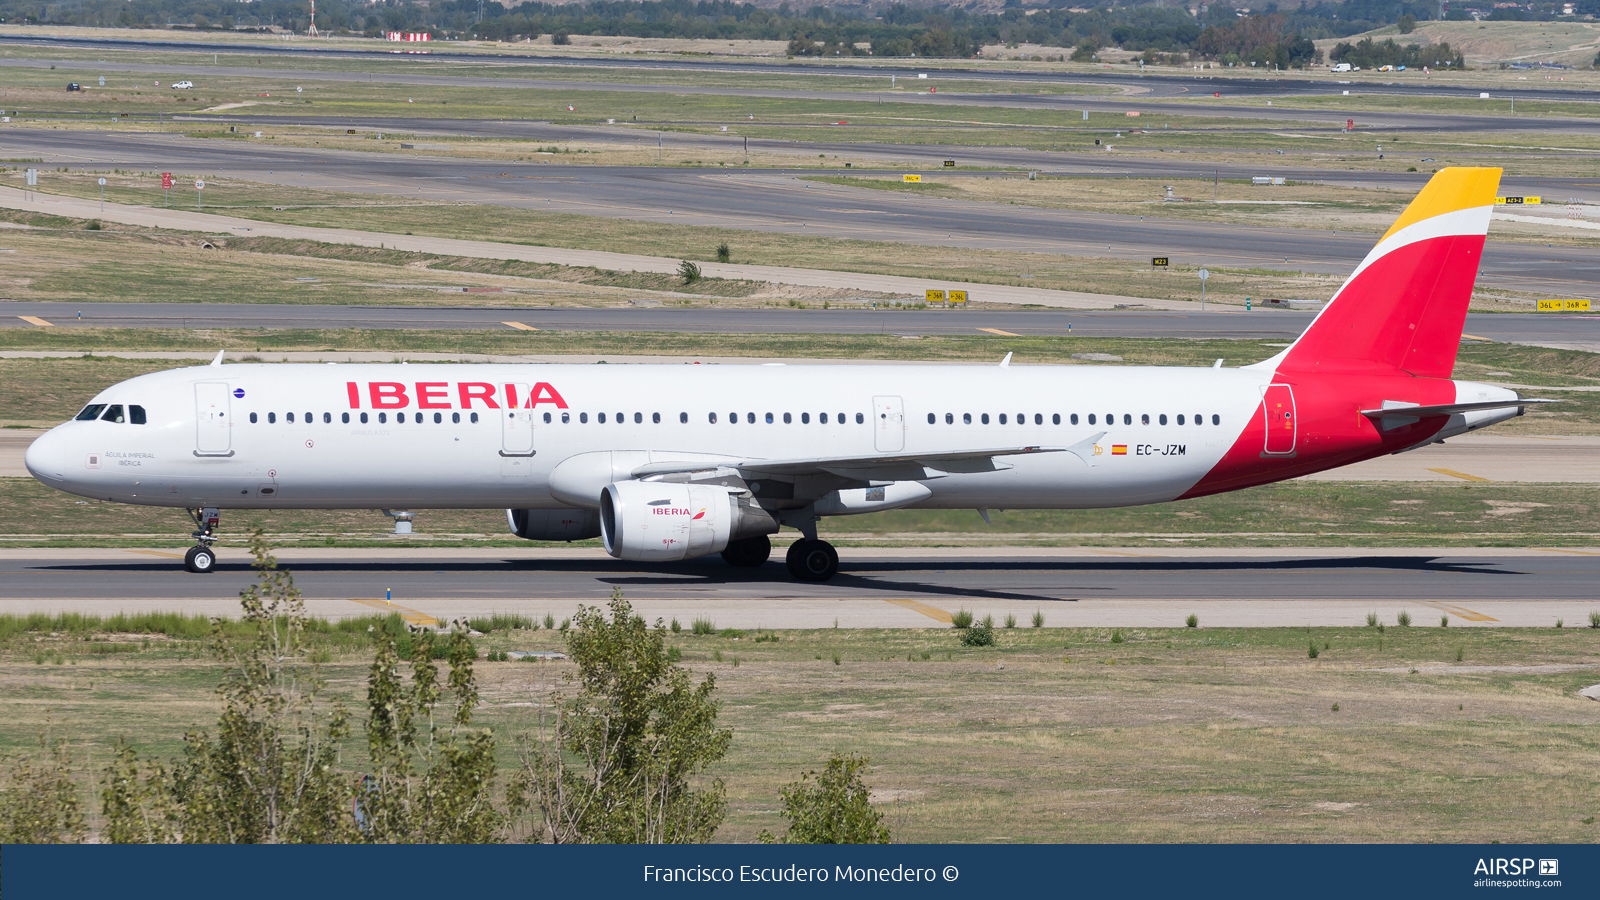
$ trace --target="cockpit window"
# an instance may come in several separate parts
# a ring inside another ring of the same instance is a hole
[[[147,421],[145,409],[141,406],[137,405],[130,405],[128,408],[129,420],[130,424],[144,425]]]
[[[106,404],[89,404],[74,419],[78,421],[89,421],[97,419],[106,408]]]
[[[102,421],[121,423],[125,423],[124,407],[119,404],[114,404],[109,406],[101,417]]]

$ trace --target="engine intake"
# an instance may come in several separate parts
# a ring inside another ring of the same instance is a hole
[[[599,518],[605,549],[616,558],[637,561],[673,561],[724,551],[730,541],[777,532],[780,526],[774,515],[754,503],[748,492],[722,486],[642,481],[626,481],[610,484],[601,492]]]
[[[509,528],[517,536],[525,539],[539,541],[570,541],[591,539],[601,535],[599,513],[594,509],[506,509]]]

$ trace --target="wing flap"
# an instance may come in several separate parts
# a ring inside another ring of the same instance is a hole
[[[941,473],[991,471],[1010,467],[993,461],[997,457],[1028,455],[1041,453],[1064,452],[1065,448],[1034,446],[1024,446],[955,451],[903,454],[886,454],[868,457],[824,457],[781,459],[740,459],[713,461],[651,463],[634,469],[631,474],[636,478],[703,471],[720,467],[768,475],[808,475],[849,471],[854,478],[877,470],[892,469],[910,473],[916,467]]]

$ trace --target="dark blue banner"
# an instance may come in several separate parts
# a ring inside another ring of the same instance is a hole
[[[75,897],[124,898],[224,897],[228,900],[365,900],[380,897],[727,897],[876,897],[1033,896],[1337,898],[1351,900],[1516,896],[1553,891],[1557,897],[1600,897],[1600,849],[1594,846],[1340,845],[808,846],[333,846],[6,846],[2,849],[4,900],[58,900]]]

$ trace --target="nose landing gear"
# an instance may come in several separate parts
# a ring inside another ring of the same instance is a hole
[[[186,571],[193,573],[210,573],[214,571],[216,560],[215,554],[211,546],[215,541],[214,531],[220,522],[220,510],[215,508],[205,508],[197,510],[189,508],[188,513],[195,522],[198,529],[192,534],[198,545],[190,549],[185,556],[184,563]]]

